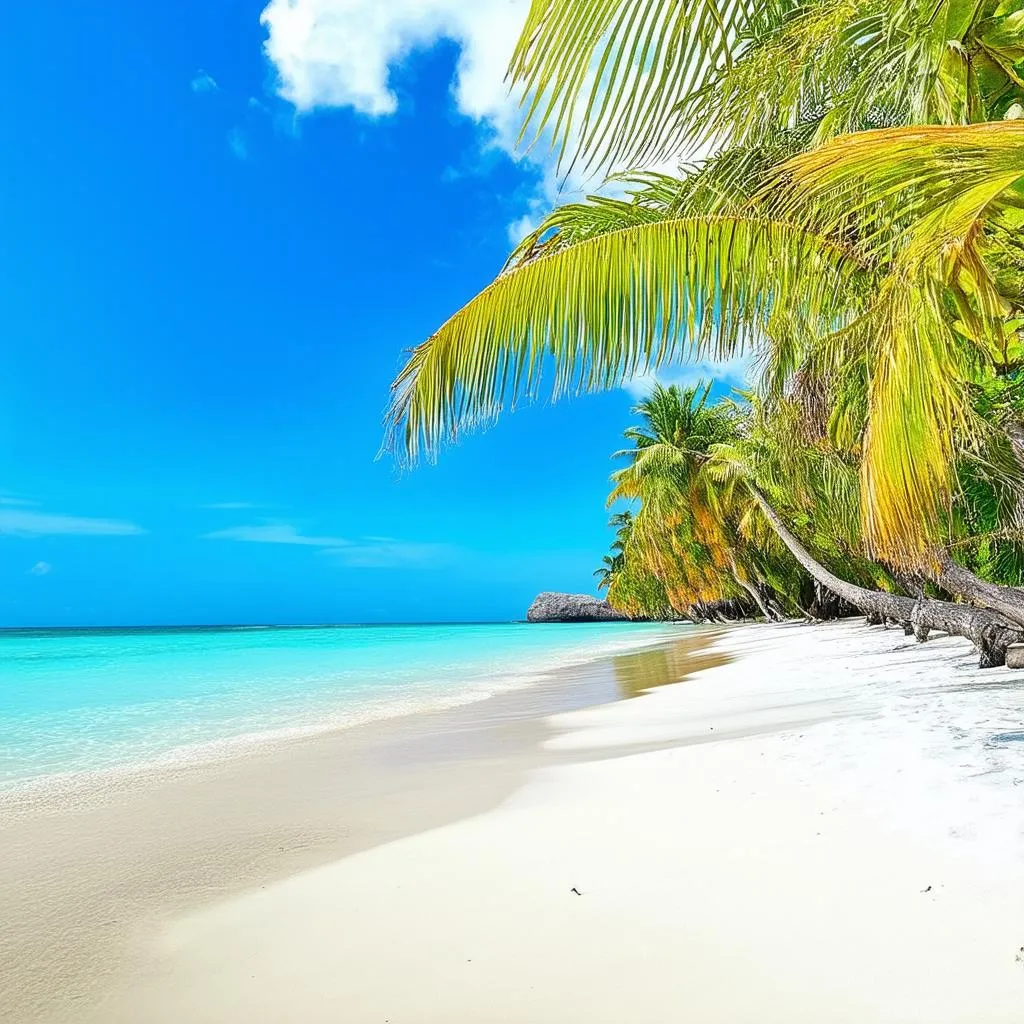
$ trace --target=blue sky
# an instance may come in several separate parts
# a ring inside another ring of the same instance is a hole
[[[455,620],[519,618],[538,589],[588,590],[608,538],[603,500],[614,451],[634,399],[624,390],[520,411],[444,453],[439,464],[404,473],[376,457],[387,390],[403,354],[495,275],[517,229],[552,203],[556,180],[545,160],[512,157],[515,109],[504,96],[502,65],[522,1],[484,0],[470,9],[458,0],[287,0],[156,5],[123,2],[98,5],[16,5],[9,11],[0,70],[4,94],[4,157],[0,165],[0,314],[4,341],[0,400],[0,625]]]

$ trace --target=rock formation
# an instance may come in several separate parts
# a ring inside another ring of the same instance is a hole
[[[627,617],[613,609],[607,602],[588,595],[547,592],[538,595],[527,612],[527,621],[532,623],[547,622],[578,622],[627,621]]]

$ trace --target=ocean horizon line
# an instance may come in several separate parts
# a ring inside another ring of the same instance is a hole
[[[251,630],[274,629],[320,629],[460,626],[483,626],[525,624],[527,619],[437,620],[391,620],[387,621],[286,623],[267,622],[146,624],[88,625],[58,626],[44,625],[22,626],[0,626],[0,634],[52,632],[78,633],[87,632],[151,632]]]
[[[208,632],[256,630],[317,630],[371,628],[458,627],[517,625],[606,625],[611,623],[591,622],[561,623],[529,623],[525,617],[520,619],[438,620],[392,620],[386,621],[287,623],[208,623],[91,625],[57,626],[44,625],[22,626],[0,626],[0,636],[48,633],[89,633]],[[629,624],[629,621],[615,620],[618,625]],[[669,619],[662,624],[672,624]],[[645,620],[636,620],[637,625]]]

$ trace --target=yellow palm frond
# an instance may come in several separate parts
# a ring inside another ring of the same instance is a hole
[[[958,453],[976,438],[980,426],[969,405],[968,382],[977,371],[977,350],[954,335],[937,310],[936,285],[894,277],[884,285],[884,294],[867,322],[874,335],[868,402],[868,427],[865,435],[861,474],[864,534],[873,553],[898,565],[920,565],[944,534],[957,485],[956,464]]]
[[[862,246],[874,257],[891,255],[894,238],[899,249],[910,243],[919,254],[922,247],[957,238],[1008,189],[1024,177],[1024,119],[957,126],[927,125],[866,131],[840,137],[827,144],[794,157],[781,166],[769,190],[777,198],[781,183],[787,212],[823,233],[854,230]]]
[[[920,565],[947,531],[957,485],[956,464],[959,454],[978,445],[984,426],[972,412],[969,386],[986,364],[1006,362],[1005,327],[1013,308],[1001,295],[983,254],[986,225],[1005,210],[1020,205],[1019,187],[1024,178],[1024,122],[1007,121],[963,126],[926,126],[865,132],[847,136],[788,161],[779,173],[786,182],[786,212],[816,230],[854,234],[866,259],[881,263],[889,272],[872,306],[847,332],[861,337],[867,357],[868,387],[862,470],[864,532],[871,551],[897,565]]]

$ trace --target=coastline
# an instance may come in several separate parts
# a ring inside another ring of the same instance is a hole
[[[400,1024],[586,1020],[590,1024],[678,1018],[706,1022],[1017,1022],[1024,999],[1024,806],[1024,745],[1001,740],[1019,719],[1021,676],[978,672],[965,642],[943,637],[920,647],[897,633],[850,622],[820,626],[745,626],[718,634],[715,646],[734,660],[633,701],[559,712],[550,718],[545,750],[576,761],[539,767],[498,806],[217,902],[167,922],[148,964],[109,993],[95,1019],[113,1022],[387,1020]]]
[[[543,683],[552,676],[629,653],[661,646],[674,640],[675,625],[665,624],[662,632],[605,640],[595,651],[577,648],[524,663],[520,662],[488,681],[486,688],[458,686],[451,691],[411,700],[406,696],[370,706],[350,707],[339,699],[337,709],[309,716],[307,721],[282,727],[267,727],[178,746],[101,767],[47,772],[0,782],[0,815],[8,817],[27,809],[31,814],[41,802],[89,799],[93,794],[125,786],[158,782],[163,778],[202,765],[212,765],[305,739],[408,716],[450,710]],[[195,634],[193,627],[161,629],[62,630],[56,633],[91,635]],[[359,628],[355,627],[246,627],[202,627],[201,633],[275,632],[283,628],[294,633]],[[11,634],[53,633],[45,630],[11,630]],[[545,625],[532,625],[531,632],[540,633]]]
[[[65,787],[48,780],[39,788],[7,793],[0,817],[0,911],[7,925],[0,935],[0,1019],[22,1022],[80,1020],[116,975],[138,971],[162,922],[231,895],[271,883],[348,855],[486,811],[510,795],[535,766],[577,758],[543,749],[547,718],[552,714],[632,696],[651,685],[671,681],[710,658],[691,654],[705,647],[714,631],[688,630],[666,643],[640,642],[617,654],[581,657],[523,685],[472,702],[241,746],[226,756],[197,758],[75,778]]]

